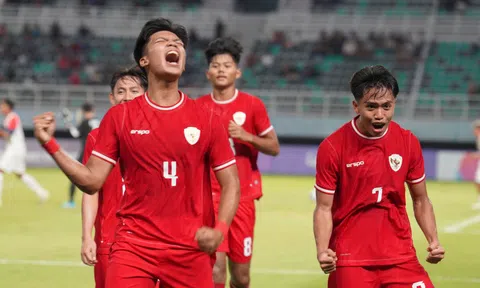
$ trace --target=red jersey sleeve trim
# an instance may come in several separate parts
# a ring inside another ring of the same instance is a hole
[[[327,189],[321,187],[316,184],[314,186],[317,190],[326,194],[328,194],[333,195],[335,192],[335,190],[331,190]]]
[[[101,159],[114,165],[116,165],[116,161],[98,152],[94,150],[93,152],[92,150],[92,155],[93,155]]]
[[[231,160],[225,163],[220,165],[213,168],[213,171],[218,171],[228,167],[236,163],[236,160],[234,159]]]
[[[424,173],[423,176],[417,179],[413,180],[407,180],[408,183],[412,184],[416,184],[422,182],[426,177],[426,176]]]
[[[274,128],[271,124],[271,126],[267,128],[267,129],[262,132],[257,135],[259,136],[263,136],[265,135],[274,129]]]

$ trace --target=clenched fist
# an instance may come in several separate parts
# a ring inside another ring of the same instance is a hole
[[[40,143],[41,144],[43,144],[49,141],[52,137],[55,131],[55,118],[54,113],[50,112],[46,112],[46,113],[41,114],[34,117],[34,134],[36,138]]]
[[[223,240],[223,235],[221,231],[208,227],[202,227],[197,230],[195,237],[195,241],[196,240],[201,250],[209,254],[213,254],[216,250]]]
[[[428,247],[427,250],[429,253],[426,259],[426,261],[432,264],[436,264],[440,262],[444,257],[445,253],[445,250],[440,244],[436,242],[431,242]]]
[[[327,274],[331,273],[336,270],[336,263],[338,259],[335,252],[331,249],[327,249],[327,250],[318,254],[317,258],[321,267],[321,268],[325,274]]]

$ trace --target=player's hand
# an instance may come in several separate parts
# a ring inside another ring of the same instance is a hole
[[[325,274],[327,274],[331,273],[336,270],[336,262],[338,259],[335,252],[331,249],[327,249],[327,250],[318,254],[317,258],[319,262],[321,268]]]
[[[197,230],[195,237],[195,241],[196,240],[201,250],[209,254],[211,254],[215,253],[218,247],[221,243],[223,240],[223,235],[221,231],[208,227],[202,227]]]
[[[234,139],[238,139],[246,142],[250,142],[253,136],[253,135],[245,131],[242,127],[238,125],[232,120],[230,120],[228,128],[228,132],[230,137]]]
[[[55,120],[54,113],[50,112],[46,112],[46,113],[41,114],[34,117],[34,134],[37,140],[42,144],[43,144],[49,141],[52,137],[55,131]]]
[[[97,250],[96,244],[93,239],[89,238],[90,239],[84,239],[82,242],[81,252],[81,256],[82,262],[86,265],[92,266],[96,264],[97,263],[96,254],[96,248]]]
[[[426,261],[432,264],[436,264],[440,262],[444,257],[445,253],[445,249],[437,242],[432,242],[427,249],[428,253],[429,252],[427,256]]]

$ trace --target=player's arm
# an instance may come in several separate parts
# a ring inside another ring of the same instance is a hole
[[[280,151],[280,147],[277,135],[276,134],[275,130],[271,129],[268,133],[261,135],[263,136],[257,136],[252,134],[251,133],[247,139],[247,142],[251,144],[259,151],[265,154],[273,156],[277,156],[278,155]]]
[[[81,254],[82,260],[85,264],[90,265],[94,265],[96,262],[96,245],[92,237],[94,225],[97,214],[98,208],[98,200],[99,196],[98,193],[91,195],[83,193],[82,198],[82,245]],[[86,141],[82,162],[86,164],[92,153],[95,143],[95,139],[93,135],[89,134]]]
[[[328,248],[333,228],[333,220],[332,209],[337,180],[338,165],[337,164],[339,158],[331,142],[327,139],[321,143],[317,152],[316,175],[316,181],[315,185],[316,193],[316,205],[313,218],[315,239],[317,252],[317,258],[323,271],[327,274],[333,272],[336,268],[336,264],[337,258],[335,252]]]
[[[427,261],[431,263],[437,263],[443,259],[445,251],[441,246],[438,237],[436,222],[433,206],[428,196],[425,179],[424,165],[424,161],[420,144],[418,140],[415,136],[411,135],[410,152],[411,159],[407,176],[407,181],[411,196],[413,205],[414,213],[417,222],[424,234],[429,244]]]
[[[6,128],[0,129],[0,137],[8,141],[9,140],[11,135],[17,127],[20,121],[18,117],[19,116],[16,116],[11,118]]]
[[[273,156],[277,156],[280,151],[280,145],[275,131],[270,122],[266,108],[263,102],[258,98],[252,98],[253,123],[255,134],[252,134],[244,130],[241,126],[237,125],[234,121],[230,121],[228,129],[230,137],[250,143],[259,151],[265,154]]]
[[[92,194],[99,190],[115,164],[115,158],[106,157],[102,155],[102,159],[99,157],[90,157],[88,161],[85,165],[71,158],[58,144],[52,136],[55,130],[55,121],[53,113],[48,112],[37,116],[34,119],[35,135],[40,144],[44,147],[67,177],[80,189],[85,193]],[[118,143],[114,129],[114,123],[112,118],[108,116],[110,113],[107,114],[108,121],[105,121],[104,129],[99,130],[104,130],[105,137],[110,139],[103,141],[105,142],[103,146],[107,146],[112,150],[111,154],[115,154],[118,150],[116,148]]]
[[[240,188],[238,174],[236,165],[232,165],[228,167],[219,171],[215,172],[216,177],[221,187],[221,192],[219,208],[218,215],[218,222],[224,222],[228,227],[231,223],[238,207],[240,196]]]

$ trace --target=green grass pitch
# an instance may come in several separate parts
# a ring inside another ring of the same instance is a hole
[[[81,192],[77,193],[77,209],[62,209],[61,205],[67,196],[68,184],[66,177],[56,169],[33,169],[29,171],[51,192],[52,198],[45,204],[39,204],[35,195],[26,188],[21,181],[10,175],[4,178],[4,205],[0,209],[0,287],[32,288],[65,287],[75,288],[86,287],[93,287],[93,269],[80,264],[81,225],[79,202]],[[317,262],[312,230],[312,212],[315,204],[308,197],[314,181],[313,177],[265,176],[263,182],[265,196],[257,204],[257,221],[252,269],[252,288],[261,287],[292,287],[301,288],[326,287],[326,276],[322,274]],[[456,287],[469,288],[480,287],[480,250],[477,246],[480,238],[480,215],[480,211],[471,210],[471,204],[475,197],[474,187],[468,183],[451,183],[429,182],[428,187],[436,212],[440,238],[447,251],[446,258],[441,264],[434,266],[425,262],[427,244],[412,216],[412,221],[415,243],[421,263],[425,266],[437,287],[443,288]],[[456,233],[445,233],[444,228],[450,225],[456,225]],[[458,224],[467,219],[471,219],[462,227]],[[413,214],[411,208],[408,213]]]

